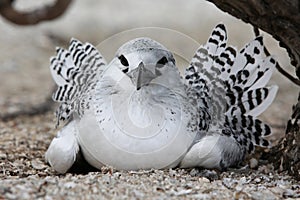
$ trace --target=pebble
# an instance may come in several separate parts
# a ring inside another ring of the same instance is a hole
[[[208,178],[204,177],[200,177],[199,180],[199,182],[206,183],[210,183],[210,180]]]
[[[223,178],[223,182],[222,180],[223,185],[229,189],[232,189],[237,185],[238,181],[232,178]]]
[[[257,183],[260,183],[261,181],[261,179],[260,178],[256,178],[253,180]]]
[[[254,169],[258,167],[258,160],[254,158],[251,158],[249,162],[249,165],[251,169]]]
[[[182,190],[178,192],[175,193],[176,196],[180,196],[188,194],[192,192],[194,190],[190,189],[186,189],[188,190]]]
[[[62,186],[68,189],[70,189],[75,188],[77,184],[74,182],[71,181],[66,183]]]
[[[6,153],[0,153],[0,159],[4,160],[4,159],[8,158],[7,157]]]
[[[283,197],[286,198],[300,198],[300,191],[297,193],[294,191],[290,189],[286,189],[283,193]]]
[[[47,164],[46,166],[45,163],[38,160],[35,160],[31,161],[31,164],[34,169],[41,170],[47,168]]]
[[[252,199],[257,200],[263,200],[261,199],[268,200],[277,200],[277,199],[279,200],[280,198],[272,193],[270,190],[264,190],[262,191],[255,191],[251,193],[251,195]]]

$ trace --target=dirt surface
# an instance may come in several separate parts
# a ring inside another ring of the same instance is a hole
[[[19,116],[10,120],[0,121],[0,199],[63,199],[67,198],[76,199],[125,199],[129,198],[140,199],[224,199],[267,199],[300,198],[300,184],[291,177],[283,173],[279,174],[272,169],[272,165],[260,160],[254,169],[230,170],[226,172],[220,172],[195,169],[187,170],[179,169],[127,172],[104,168],[100,172],[56,174],[44,161],[44,154],[52,139],[56,134],[54,112],[54,108],[47,113],[33,116]],[[3,116],[16,111],[25,110],[44,101],[51,93],[54,85],[49,70],[49,58],[55,53],[55,46],[66,46],[71,37],[75,37],[83,41],[88,41],[96,45],[100,43],[99,48],[104,56],[109,60],[120,43],[125,39],[116,38],[105,40],[118,33],[123,33],[133,28],[139,28],[144,30],[139,32],[135,29],[128,34],[132,36],[144,34],[149,34],[149,30],[141,27],[161,27],[175,30],[188,36],[200,43],[205,42],[211,30],[218,22],[223,21],[227,26],[229,34],[229,43],[240,47],[253,38],[252,27],[225,14],[220,12],[212,5],[199,0],[179,1],[181,0],[151,1],[142,0],[138,3],[133,0],[126,1],[126,6],[122,0],[100,1],[91,0],[87,1],[75,1],[63,18],[31,27],[18,27],[0,18],[0,114]],[[298,89],[276,72],[270,83],[279,85],[279,93],[274,103],[261,118],[273,127],[274,135],[273,139],[274,143],[283,136],[286,122],[291,113],[292,104],[296,102]],[[293,72],[285,51],[279,48],[277,42],[264,33],[268,47],[286,70]],[[187,61],[192,55],[194,46],[179,42],[168,43],[168,34],[153,34],[161,43],[165,42],[168,48],[185,51]],[[32,1],[18,1],[17,8],[27,10],[38,5]],[[108,47],[100,42],[107,40],[112,45]]]
[[[16,119],[5,122],[0,122],[0,132],[1,136],[0,149],[0,199],[63,199],[67,198],[82,199],[125,199],[129,198],[140,199],[183,199],[218,199],[223,198],[230,199],[234,198],[253,199],[265,199],[300,198],[300,185],[291,177],[284,174],[278,174],[272,170],[272,165],[260,163],[258,169],[253,170],[248,168],[236,170],[230,170],[222,173],[212,170],[191,169],[187,170],[180,169],[160,170],[138,171],[116,171],[110,168],[102,168],[100,172],[95,171],[84,173],[78,173],[74,172],[63,175],[56,174],[44,161],[44,153],[48,146],[55,131],[53,127],[53,117],[51,113],[32,117],[20,117]]]

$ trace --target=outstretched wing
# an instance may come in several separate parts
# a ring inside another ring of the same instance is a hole
[[[58,87],[57,91],[53,95],[53,100],[61,103],[56,112],[58,120],[64,120],[69,119],[72,113],[76,112],[79,116],[83,114],[84,110],[89,107],[89,103],[88,99],[86,99],[89,93],[94,87],[97,80],[106,66],[106,62],[102,56],[96,48],[92,45],[88,43],[83,44],[76,39],[71,39],[70,44],[68,50],[61,48],[56,48],[57,55],[51,58],[51,62],[50,69],[52,76]]]
[[[222,23],[216,26],[206,44],[198,49],[185,73],[186,84],[188,87],[188,94],[190,98],[197,102],[198,109],[202,117],[199,126],[200,130],[222,129],[222,134],[233,138],[240,144],[242,148],[251,153],[255,145],[264,146],[268,146],[271,144],[263,137],[271,133],[270,127],[256,118],[260,114],[268,107],[275,97],[277,90],[277,86],[265,87],[270,78],[277,62],[271,57],[266,57],[263,51],[263,44],[262,37],[258,37],[247,45],[239,52],[234,47],[226,45],[227,41],[227,36],[225,27]]]
[[[188,94],[189,98],[194,100],[197,105],[202,120],[199,125],[200,130],[207,130],[212,124],[219,123],[224,120],[224,114],[226,110],[226,99],[224,98],[226,94],[226,89],[224,86],[224,82],[220,75],[223,73],[229,73],[226,68],[230,68],[235,57],[235,49],[231,47],[226,48],[227,36],[226,30],[224,24],[219,24],[214,29],[206,45],[200,46],[193,57],[189,66],[185,72],[185,78],[188,89]],[[224,70],[220,69],[219,65],[223,65]]]
[[[270,142],[263,137],[271,134],[271,128],[266,124],[255,118],[266,110],[273,101],[276,95],[278,88],[277,86],[266,87],[266,85],[270,79],[276,65],[275,59],[270,56],[266,57],[263,50],[263,40],[261,35],[249,43],[238,53],[230,74],[224,77],[224,79],[227,91],[226,93],[227,101],[226,121],[225,125],[230,127],[233,133],[232,135],[250,154],[254,149],[254,145],[265,147],[270,147]]]

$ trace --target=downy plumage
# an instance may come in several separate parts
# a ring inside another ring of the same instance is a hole
[[[73,164],[80,149],[86,160],[95,167],[99,168],[104,165],[111,165],[119,169],[142,169],[176,167],[200,167],[225,169],[231,166],[236,166],[243,160],[245,155],[253,152],[255,146],[270,147],[270,142],[264,137],[271,134],[271,128],[256,118],[272,103],[277,91],[277,86],[266,87],[274,69],[276,62],[273,58],[264,54],[262,37],[258,37],[249,43],[239,52],[233,47],[227,45],[227,36],[224,24],[219,24],[214,29],[206,44],[198,49],[185,73],[185,78],[181,78],[171,52],[157,42],[148,38],[138,38],[126,43],[118,50],[114,59],[107,65],[100,53],[90,44],[83,44],[76,39],[72,39],[68,51],[58,47],[56,56],[52,58],[50,67],[53,78],[59,87],[52,98],[61,104],[56,112],[58,121],[66,121],[65,126],[52,141],[46,153],[46,159],[55,170],[61,173],[66,172]]]

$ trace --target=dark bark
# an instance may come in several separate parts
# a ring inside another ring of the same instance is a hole
[[[62,15],[66,10],[72,1],[73,0],[56,0],[56,1],[53,5],[49,5],[32,11],[30,12],[21,12],[17,10],[14,9],[13,4],[14,0],[0,0],[0,13],[4,18],[13,23],[20,25],[33,25],[43,21],[50,20],[52,20]]]
[[[225,0],[207,0],[213,3],[219,8],[224,11],[244,21],[253,25],[253,26],[265,31],[272,35],[275,39],[279,41],[281,46],[285,48],[288,52],[291,59],[291,64],[296,67],[296,73],[299,79],[300,77],[300,4],[299,0],[232,0],[231,1]]]
[[[295,67],[296,74],[298,79],[291,76],[288,78],[297,84],[300,78],[300,0],[230,0],[207,0],[213,3],[222,10],[246,22],[251,24],[255,27],[265,31],[272,35],[275,39],[279,41],[280,46],[286,49],[291,60],[291,64]],[[297,123],[300,116],[300,97],[297,104],[293,108],[293,113],[287,127],[286,136],[267,156],[270,162],[273,162],[275,167],[279,170],[286,170],[291,174],[295,176],[295,178],[300,179],[300,131]],[[287,73],[278,65],[277,68],[281,73]],[[288,73],[284,75],[289,77]]]

